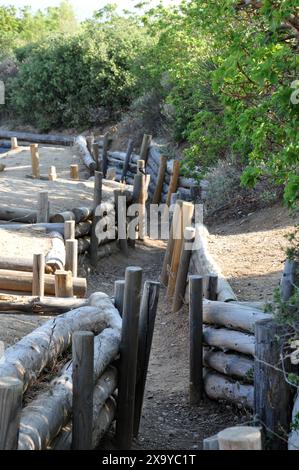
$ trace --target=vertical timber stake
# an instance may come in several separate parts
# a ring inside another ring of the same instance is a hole
[[[72,420],[72,450],[90,450],[92,446],[93,412],[94,366],[94,337],[93,333],[86,331],[73,332],[72,343],[73,365],[72,377],[73,381]]]
[[[30,145],[31,157],[32,173],[32,177],[38,179],[40,178],[40,165],[38,148],[38,144],[32,144]]]
[[[45,258],[44,254],[34,254],[33,257],[33,271],[32,292],[32,296],[43,297],[44,295],[45,273]]]
[[[125,275],[125,288],[122,327],[122,335],[120,349],[120,359],[119,382],[117,421],[116,428],[116,438],[119,450],[127,450],[131,448],[134,424],[134,410],[138,344],[138,332],[142,274],[142,269],[138,267],[127,267]]]
[[[189,278],[189,297],[190,295],[189,304],[189,324],[190,332],[189,336],[190,342],[189,373],[190,380],[189,384],[190,404],[194,405],[199,404],[203,397],[204,392],[203,371],[203,277],[196,275],[191,275]]]
[[[0,380],[0,450],[16,450],[18,446],[18,440],[22,403],[23,385],[20,380],[12,377],[1,377]]]

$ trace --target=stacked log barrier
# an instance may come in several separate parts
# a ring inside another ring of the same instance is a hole
[[[13,346],[8,348],[0,365],[0,381],[7,376],[22,383],[22,393],[25,393],[43,372],[44,368],[56,362],[61,355],[65,355],[72,341],[72,335],[78,331],[89,331],[95,333],[94,344],[94,371],[92,380],[94,384],[93,399],[92,448],[96,447],[100,438],[107,430],[114,419],[116,410],[114,394],[118,384],[118,373],[113,363],[119,352],[122,323],[121,318],[111,299],[104,293],[95,293],[88,300],[88,305],[75,309],[48,321]],[[15,436],[10,436],[9,441],[15,443],[16,437],[18,442],[18,449],[33,450],[55,448],[67,449],[71,447],[72,437],[72,425],[71,421],[72,405],[72,361],[68,361],[62,368],[57,377],[53,379],[46,391],[42,390],[22,408],[19,420],[20,424]],[[0,430],[0,442],[6,442],[6,448],[10,448],[4,435],[5,428]],[[68,301],[72,299],[63,299]]]

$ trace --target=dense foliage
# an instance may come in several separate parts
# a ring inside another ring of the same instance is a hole
[[[199,168],[204,171],[217,163],[218,159],[233,161],[243,169],[242,185],[255,185],[259,178],[266,176],[285,188],[285,200],[290,205],[295,205],[299,197],[298,155],[299,151],[299,74],[298,70],[299,26],[298,0],[226,0],[215,2],[200,0],[182,0],[179,5],[167,7],[160,6],[147,10],[136,10],[135,14],[118,15],[111,5],[95,13],[92,19],[78,26],[68,3],[62,2],[63,15],[59,9],[49,9],[44,13],[31,14],[28,9],[18,12],[13,8],[0,7],[0,44],[2,57],[10,57],[14,64],[12,76],[7,82],[8,109],[15,116],[40,128],[79,126],[96,124],[115,117],[134,103],[130,116],[137,108],[140,116],[160,117],[151,125],[156,132],[161,114],[165,120],[161,124],[171,138],[186,148],[184,161],[186,170],[190,173]],[[140,105],[151,106],[151,96],[156,109],[151,113],[143,113]]]

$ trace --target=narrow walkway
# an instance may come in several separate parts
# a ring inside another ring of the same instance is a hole
[[[144,406],[139,437],[134,444],[135,449],[201,449],[202,439],[226,427],[237,423],[244,419],[244,411],[234,409],[228,405],[223,405],[207,400],[199,407],[191,407],[188,402],[188,313],[187,308],[175,315],[170,312],[168,303],[165,299],[165,289],[162,288],[156,322],[145,396]],[[158,280],[164,255],[164,242],[151,241],[144,246],[138,243],[135,250],[130,250],[130,254],[128,259],[121,255],[117,254],[103,260],[99,274],[87,275],[90,292],[101,290],[109,294],[113,293],[114,281],[124,277],[126,265],[136,265],[143,268],[144,280]],[[84,275],[84,265],[82,269]]]

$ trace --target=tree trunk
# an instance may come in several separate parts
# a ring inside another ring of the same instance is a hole
[[[0,294],[0,312],[6,312],[27,313],[40,315],[47,314],[58,315],[80,307],[86,306],[88,303],[88,299],[65,298],[53,297],[35,297],[12,295]]]
[[[236,331],[223,328],[205,327],[203,333],[204,342],[208,345],[219,348],[223,350],[230,350],[254,356],[255,344],[255,336]]]
[[[209,371],[206,371],[205,380],[205,391],[209,398],[216,400],[224,400],[228,401],[237,405],[243,405],[244,407],[253,409],[254,395],[254,389],[253,385],[245,385],[238,382],[230,380],[223,376],[217,373]]]

